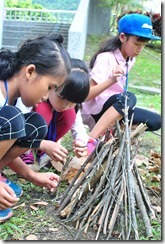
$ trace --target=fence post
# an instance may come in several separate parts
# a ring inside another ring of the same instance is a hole
[[[81,0],[79,5],[77,11],[70,28],[69,30],[68,37],[68,44],[67,49],[72,59],[73,58],[84,59],[84,54],[86,42],[87,30],[88,18],[88,14],[89,4],[90,0]]]
[[[3,21],[4,17],[3,19],[4,13],[4,0],[1,0],[0,3],[0,49],[2,47],[2,43],[3,33]]]

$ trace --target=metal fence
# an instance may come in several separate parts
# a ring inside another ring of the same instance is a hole
[[[76,13],[76,11],[64,10],[51,10],[45,9],[47,10],[39,9],[35,9],[17,8],[9,8],[5,7],[4,10],[4,18],[5,20],[9,20],[18,21],[16,20],[23,21],[47,22],[62,23],[67,23],[71,24],[73,20]]]

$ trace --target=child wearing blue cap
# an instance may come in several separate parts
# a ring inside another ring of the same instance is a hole
[[[127,104],[129,108],[129,120],[133,115],[133,125],[137,125],[141,123],[146,123],[148,131],[155,131],[160,129],[161,125],[161,117],[159,114],[140,108],[136,107],[136,98],[134,94],[128,91],[128,75],[130,70],[135,63],[135,57],[139,55],[146,44],[151,40],[159,40],[160,38],[152,34],[152,23],[149,16],[137,13],[130,13],[132,14],[127,14],[118,20],[118,34],[115,36],[104,41],[97,52],[96,52],[89,63],[91,80],[90,83],[90,91],[86,100],[82,105],[82,116],[84,124],[88,125],[90,130],[89,135],[90,139],[88,143],[88,154],[90,154],[94,149],[97,143],[97,139],[106,133],[107,128],[112,129],[116,120],[122,121],[124,115],[123,110],[125,106],[125,94],[128,97]]]

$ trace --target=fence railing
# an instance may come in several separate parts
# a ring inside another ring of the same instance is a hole
[[[41,9],[35,9],[17,8],[9,8],[5,7],[4,10],[4,19],[6,20],[10,20],[17,21],[15,20],[28,21],[49,22],[60,23],[67,23],[71,24],[73,20],[76,13],[76,11],[64,10],[51,10],[45,9],[47,10]]]
[[[15,27],[19,25],[21,27],[18,23],[22,21],[25,27],[30,22],[37,22],[44,26],[46,22],[55,24],[57,23],[70,24],[69,33],[67,40],[67,49],[71,57],[75,57],[80,59],[84,59],[84,53],[86,42],[87,31],[88,23],[88,12],[90,0],[81,0],[78,8],[76,11],[64,10],[54,10],[42,9],[10,8],[4,7],[3,18],[7,24],[10,24],[10,29],[8,26],[7,28],[11,33],[11,26]],[[10,37],[5,37],[5,34],[3,30],[3,37],[7,39],[11,39],[12,42],[15,39]],[[12,46],[16,44],[6,44],[4,44],[8,46]],[[13,25],[10,23],[9,22],[13,22]]]

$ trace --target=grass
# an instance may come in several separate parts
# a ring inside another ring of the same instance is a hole
[[[161,54],[153,49],[146,46],[143,50],[141,54],[136,58],[136,62],[129,75],[129,83],[134,85],[141,86],[146,86],[150,87],[161,88]],[[142,92],[135,89],[129,87],[129,90],[135,93],[137,98],[137,106],[145,108],[150,110],[154,110],[156,112],[161,114],[161,94],[151,94],[147,92]],[[149,132],[143,134],[140,139],[141,141],[140,145],[139,152],[148,157],[151,151],[156,151],[157,153],[161,153],[161,137],[155,134]],[[108,37],[104,36],[88,36],[87,40],[87,44],[85,52],[85,56],[84,60],[88,63],[90,59],[95,52],[98,48],[101,42]],[[152,224],[154,236],[150,238],[143,236],[143,231],[141,231],[141,235],[140,240],[161,240],[161,223],[158,219],[158,221],[152,221],[151,225]],[[151,182],[151,177],[146,179],[147,185],[152,186],[159,186],[159,183]],[[159,46],[160,44],[158,41],[157,45]],[[160,131],[157,133],[161,133]],[[140,219],[139,222],[140,225]]]
[[[149,109],[150,110],[157,111],[155,112],[161,113],[161,95],[159,94],[149,94],[144,92],[140,92],[134,89],[131,89],[130,87],[130,91],[134,92],[136,94],[137,100],[137,106]]]
[[[129,74],[129,83],[135,85],[141,86],[145,86],[159,88],[161,87],[161,53],[157,52],[150,48],[146,46],[141,53],[136,59],[136,62]],[[161,95],[145,93],[146,92],[140,92],[131,88],[128,88],[129,90],[134,92],[137,96],[137,105],[140,106],[147,108],[152,109],[154,108],[157,112],[161,113]],[[84,60],[89,63],[91,57],[98,48],[101,42],[106,38],[108,37],[105,36],[88,36],[87,41],[87,45]]]
[[[129,84],[140,86],[146,86],[150,87],[161,88],[161,53],[150,48],[147,45],[136,59],[136,62],[129,74]],[[161,114],[161,94],[155,94],[137,90],[132,88],[128,86],[128,90],[132,92],[136,95],[137,99],[137,106],[151,110]],[[84,61],[89,62],[91,57],[98,48],[101,42],[107,38],[106,36],[88,36],[87,40],[87,44]],[[160,153],[161,151],[161,144],[160,137],[156,136],[151,133],[146,133],[142,136],[148,145],[152,140],[153,144],[152,145],[154,149]],[[153,43],[160,48],[160,42]],[[162,133],[159,130],[158,133]]]
[[[146,46],[143,50],[141,54],[136,58],[136,63],[130,72],[129,78],[131,83],[136,85],[143,86],[156,87],[160,87],[161,83],[161,54],[151,49]]]
[[[36,201],[47,201],[50,207],[53,203],[50,198],[50,196],[39,187],[36,186],[29,182],[23,182],[19,181],[19,184],[23,187],[24,193],[19,202],[19,205],[24,204],[23,206],[13,210],[13,217],[6,222],[0,225],[0,240],[25,240],[25,237],[31,234],[42,232],[45,227],[57,227],[52,215],[53,211],[48,215],[45,206],[39,206],[36,212],[30,208],[30,204]],[[160,53],[156,52],[152,49],[145,47],[145,49],[137,59],[136,63],[130,73],[129,78],[129,82],[135,85],[142,86],[161,87],[161,60]],[[138,106],[144,107],[149,109],[153,109],[159,113],[161,112],[161,95],[145,93],[140,92],[137,90],[129,88],[131,92],[132,91],[136,94],[138,101]],[[159,136],[152,133],[145,133],[142,137],[140,149],[143,155],[148,155],[150,150],[154,150],[160,153],[161,151],[161,139]],[[87,44],[85,52],[85,61],[88,62],[94,53],[97,49],[101,41],[105,39],[105,36],[93,37],[95,36],[89,36],[87,39]],[[146,237],[141,232],[140,240],[161,240],[161,222],[154,220],[152,224],[154,236],[150,239]],[[69,149],[71,148],[71,144],[72,142],[70,132],[63,138],[62,145]],[[16,175],[8,177],[15,182],[19,179]],[[66,185],[64,183],[59,187],[59,192],[62,192]],[[147,182],[147,184],[152,184],[152,182]],[[51,210],[49,208],[49,213]]]

